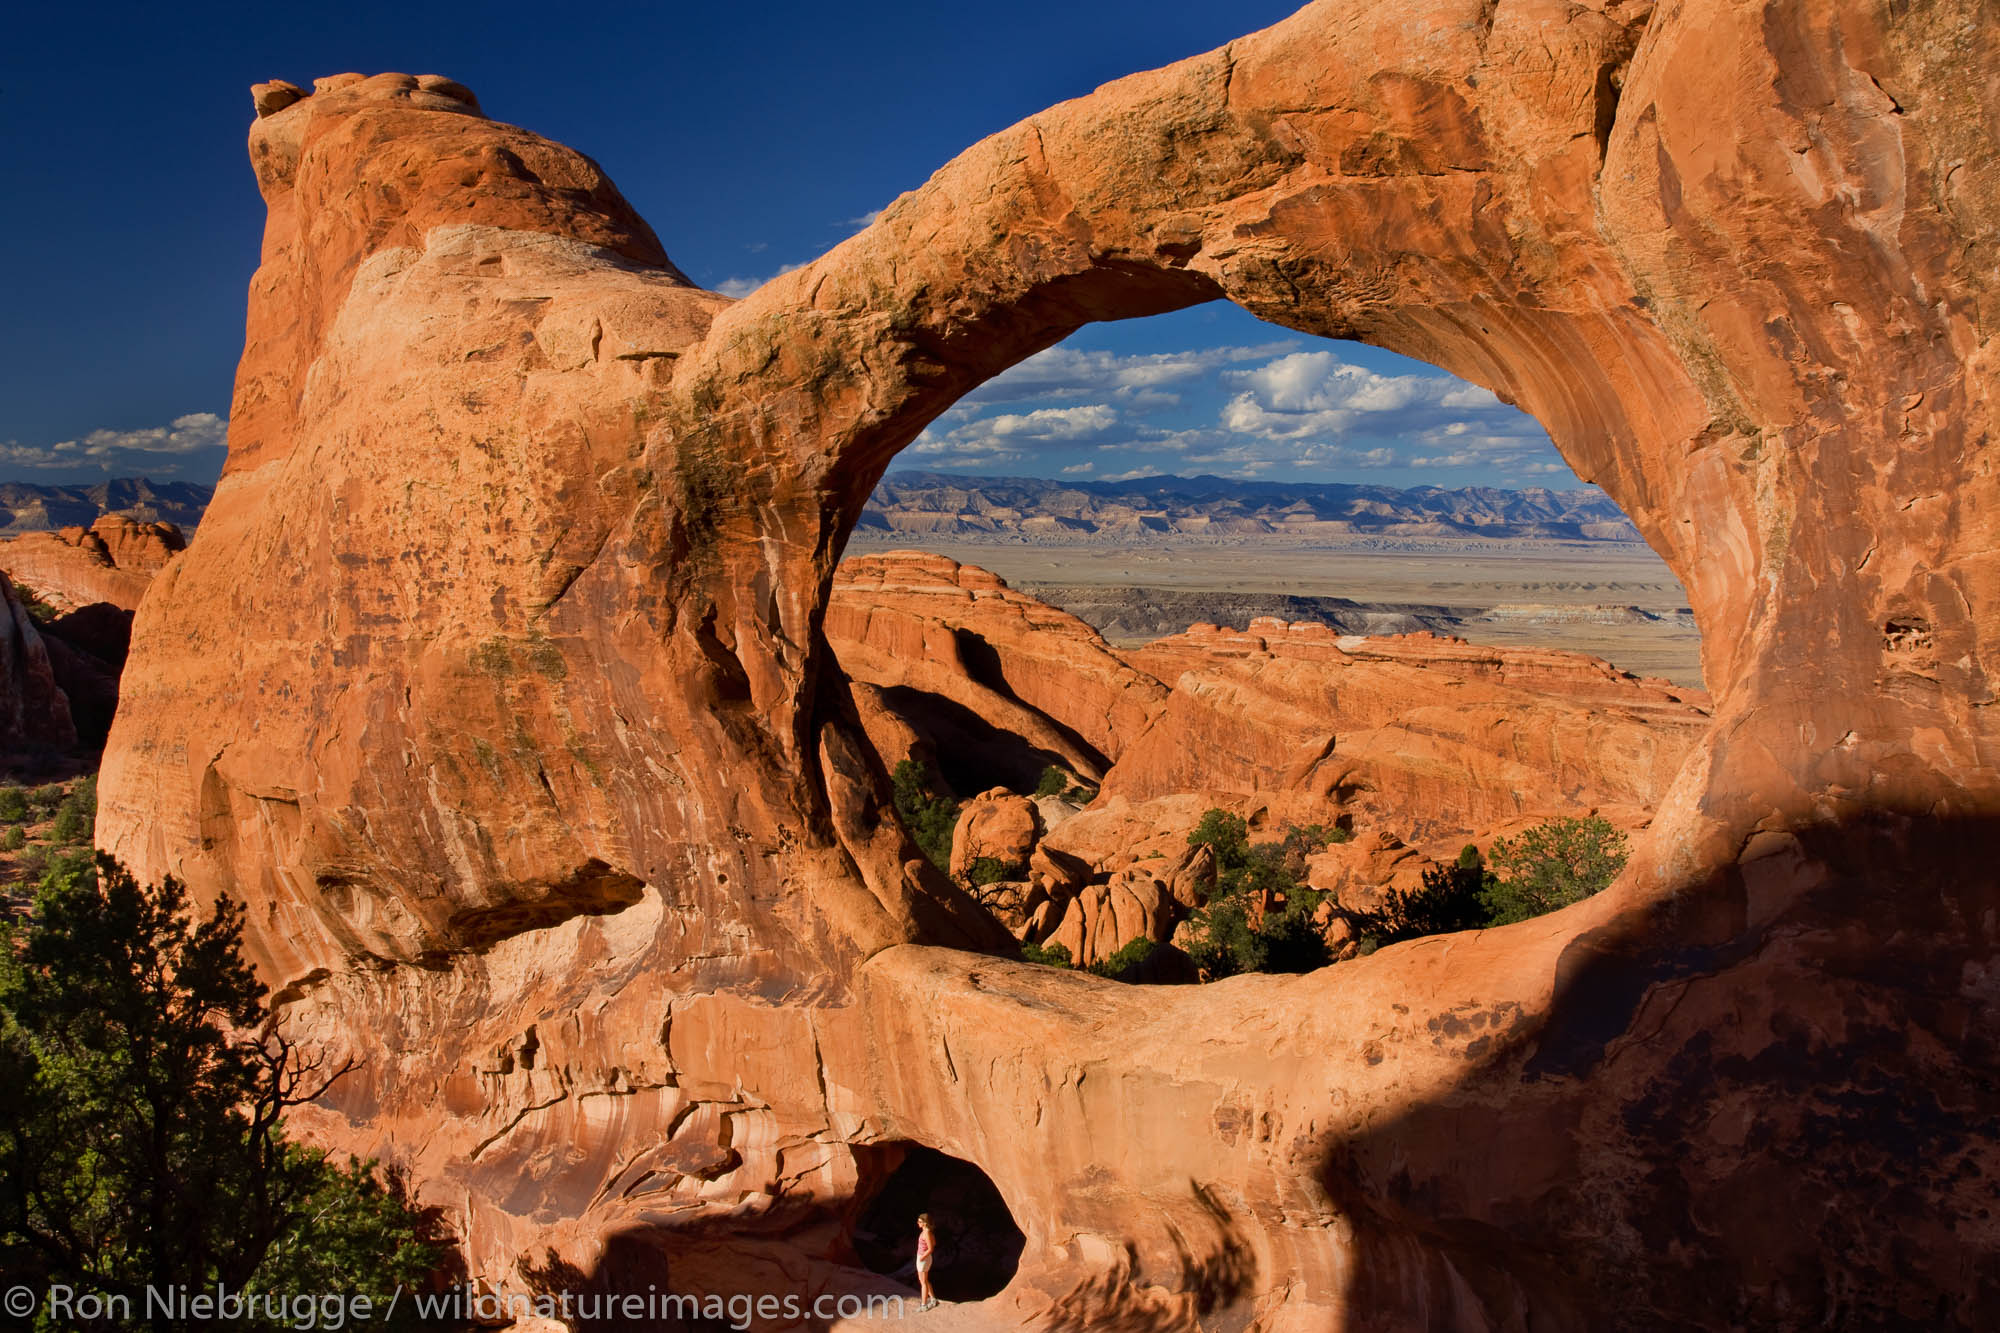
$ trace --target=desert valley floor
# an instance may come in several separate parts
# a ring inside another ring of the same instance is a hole
[[[1206,618],[1225,624],[1234,599],[1269,593],[1304,598],[1345,598],[1365,605],[1428,606],[1455,612],[1439,630],[1482,643],[1555,648],[1595,655],[1636,676],[1658,676],[1684,686],[1702,686],[1699,635],[1686,611],[1688,597],[1664,562],[1642,543],[1532,540],[1371,539],[1347,545],[1288,543],[1277,539],[1042,544],[951,535],[861,531],[848,542],[847,555],[917,548],[981,567],[1097,626],[1116,647],[1132,647],[1154,636],[1109,629],[1072,595],[1079,589],[1142,589],[1187,594],[1185,613],[1158,627],[1163,634]]]

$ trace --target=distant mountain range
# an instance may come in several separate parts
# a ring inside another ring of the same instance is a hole
[[[932,472],[896,472],[883,477],[858,524],[860,533],[1000,537],[1047,544],[1156,535],[1235,539],[1260,536],[1342,539],[1358,536],[1528,538],[1628,542],[1641,540],[1635,527],[1611,500],[1595,489],[1399,488],[1364,485],[1246,481],[1209,476],[1158,476],[1120,482],[1075,482],[1023,477],[971,477]],[[86,486],[0,482],[0,537],[90,523],[106,512],[122,512],[144,521],[171,521],[192,532],[213,495],[212,485],[121,478]]]
[[[1156,476],[1120,482],[1076,482],[1014,477],[970,477],[930,472],[897,472],[885,476],[872,495],[858,527],[861,533],[1014,537],[1039,544],[1166,535],[1227,538],[1259,537],[1351,539],[1356,536],[1529,538],[1637,542],[1640,534],[1614,502],[1596,489],[1398,488],[1365,485],[1245,481],[1208,476]]]
[[[141,521],[171,522],[192,533],[214,493],[213,486],[183,482],[153,482],[144,478],[119,478],[91,485],[41,485],[19,482],[0,482],[0,537],[90,524],[105,513],[125,513]]]

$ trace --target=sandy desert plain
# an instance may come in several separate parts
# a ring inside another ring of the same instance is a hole
[[[1557,648],[1599,656],[1633,675],[1661,677],[1684,686],[1702,686],[1700,643],[1683,589],[1668,566],[1645,544],[1634,542],[1368,537],[1344,545],[1295,543],[1271,538],[1075,542],[1058,544],[863,530],[849,538],[848,555],[907,549],[925,550],[988,569],[1017,587],[1098,623],[1069,591],[1077,589],[1135,589],[1192,595],[1190,618],[1228,622],[1230,597],[1261,594],[1343,598],[1362,603],[1437,607],[1458,624],[1442,630],[1476,643]],[[1113,631],[1105,635],[1115,646],[1132,646],[1148,637]],[[1635,608],[1644,615],[1617,615],[1621,608]]]

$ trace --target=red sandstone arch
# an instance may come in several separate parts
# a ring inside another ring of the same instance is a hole
[[[1019,1299],[1080,1321],[1187,1317],[1206,1300],[1276,1327],[1976,1324],[2000,1306],[1991,1284],[1995,965],[1993,640],[1992,334],[1997,28],[1976,0],[1883,10],[1822,0],[1744,7],[1429,0],[1411,9],[1328,0],[1219,52],[1114,84],[974,146],[849,243],[734,306],[690,287],[588,159],[489,120],[448,80],[345,76],[305,100],[267,86],[251,147],[271,215],[232,420],[230,469],[197,541],[147,596],[103,777],[105,841],[139,871],[249,897],[255,949],[298,1030],[369,1059],[316,1131],[406,1162],[464,1224],[476,1268],[495,1277],[545,1245],[588,1267],[612,1232],[639,1226],[692,1254],[798,1244],[853,1180],[851,1142],[919,1138],[985,1169],[1027,1232]],[[1493,388],[1539,417],[1578,472],[1609,490],[1683,579],[1700,620],[1718,719],[1617,890],[1549,919],[1399,948],[1323,973],[1154,995],[930,947],[991,941],[992,928],[917,866],[827,685],[817,621],[843,537],[887,460],[965,390],[1089,320],[1153,313],[1221,296],[1292,328],[1376,342]]]

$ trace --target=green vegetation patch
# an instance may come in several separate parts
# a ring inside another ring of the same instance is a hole
[[[1044,768],[1032,794],[1038,798],[1056,797],[1072,804],[1084,805],[1095,799],[1098,790],[1059,767],[1051,765]]]
[[[1188,951],[1202,977],[1209,980],[1250,972],[1306,972],[1328,965],[1333,957],[1317,918],[1327,895],[1305,885],[1305,859],[1314,852],[1350,836],[1346,830],[1317,825],[1288,828],[1278,840],[1251,844],[1246,820],[1223,809],[1210,809],[1188,836],[1189,846],[1208,846],[1216,864],[1216,885],[1206,904],[1191,915],[1193,941]]]
[[[981,888],[1005,881],[1023,880],[1027,873],[1027,867],[1020,863],[1009,863],[994,857],[975,857],[968,865],[967,876],[974,887]]]
[[[897,813],[928,860],[942,872],[949,873],[953,835],[959,811],[957,802],[942,790],[944,785],[913,759],[907,758],[897,764],[891,775],[893,804]]]
[[[143,888],[112,859],[77,853],[61,856],[43,877],[28,920],[0,926],[0,1245],[10,1280],[40,1292],[59,1286],[102,1299],[92,1329],[135,1330],[161,1327],[147,1312],[144,1290],[259,1292],[269,1297],[382,1296],[436,1280],[450,1253],[433,1217],[414,1210],[401,1188],[369,1162],[340,1163],[285,1138],[280,1112],[311,1100],[345,1072],[315,1063],[266,1026],[265,990],[241,955],[242,907],[226,901],[199,915],[178,882]],[[53,1315],[36,1327],[69,1327]]]
[[[1616,878],[1628,859],[1625,836],[1601,817],[1559,817],[1493,844],[1490,868],[1475,846],[1463,847],[1455,865],[1426,872],[1419,890],[1390,893],[1382,911],[1353,920],[1364,943],[1385,944],[1439,933],[1509,924],[1552,912],[1600,892]]]

